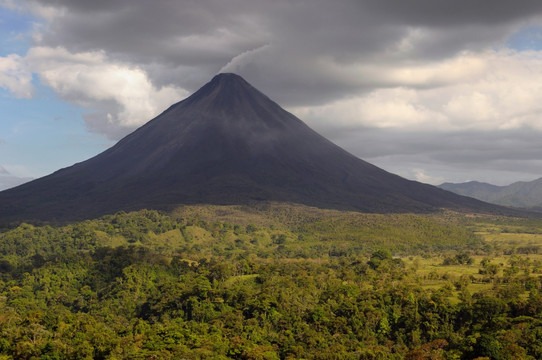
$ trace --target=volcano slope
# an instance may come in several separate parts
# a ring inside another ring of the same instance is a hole
[[[385,171],[352,155],[312,130],[300,120],[264,95],[236,74],[219,74],[188,98],[174,105],[99,155],[44,177],[0,193],[0,221],[65,221],[91,218],[111,213],[141,209],[171,209],[180,204],[247,204],[264,201],[289,202],[325,208],[345,209],[376,213],[403,212],[428,212],[443,208],[461,211],[507,214],[514,211],[448,192],[430,185],[408,180]]]

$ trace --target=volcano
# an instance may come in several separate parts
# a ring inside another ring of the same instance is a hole
[[[123,211],[142,209],[171,209],[180,204],[248,204],[261,201],[291,202],[324,208],[346,209],[367,212],[429,212],[441,208],[482,212],[504,212],[503,208],[451,193],[433,186],[405,179],[385,171],[354,156],[321,136],[237,75],[233,74],[219,74],[188,98],[172,106],[101,154],[47,176],[0,193],[0,221],[36,220],[55,221],[78,220]]]

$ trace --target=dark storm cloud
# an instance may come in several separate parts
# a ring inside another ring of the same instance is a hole
[[[522,20],[542,11],[542,2],[535,0],[518,0],[514,1],[504,0],[489,1],[481,0],[458,0],[454,1],[444,0],[411,0],[407,1],[385,0],[364,0],[362,2],[368,11],[376,13],[400,23],[436,27],[446,27],[461,26],[473,24],[492,24],[497,25],[518,19]]]
[[[383,74],[356,75],[347,68],[368,63],[397,65],[403,63],[422,63],[449,56],[466,49],[479,49],[503,40],[518,23],[526,21],[542,11],[542,3],[534,1],[459,1],[421,0],[411,1],[351,0],[329,1],[320,0],[278,1],[205,0],[201,1],[133,0],[102,1],[64,0],[50,1],[42,0],[40,4],[54,7],[61,12],[43,31],[40,45],[64,47],[73,52],[103,50],[110,58],[134,64],[144,69],[157,87],[171,85],[194,91],[220,70],[237,72],[284,106],[312,105],[366,92],[381,86],[402,86],[400,82],[384,80]],[[405,52],[395,49],[409,32],[419,28],[424,35]]]
[[[425,169],[449,181],[460,182],[471,180],[479,180],[504,185],[519,180],[531,180],[542,176],[542,145],[539,132],[514,130],[508,131],[436,132],[420,132],[398,131],[386,129],[365,129],[346,136],[343,134],[334,138],[332,133],[321,132],[352,153],[375,164],[413,179],[415,174],[409,173],[414,168]]]
[[[343,142],[356,153],[363,154],[367,157],[384,156],[399,154],[411,156],[425,154],[438,161],[448,163],[470,163],[479,164],[488,162],[493,158],[505,160],[530,160],[539,159],[542,152],[542,142],[535,142],[540,136],[538,132],[513,130],[515,131],[427,132],[420,131],[414,132],[383,129],[366,129],[354,133],[347,137],[337,138],[337,141]]]
[[[66,47],[70,51],[104,50],[110,56],[135,63],[146,68],[157,85],[172,83],[193,91],[203,82],[239,55],[269,45],[260,57],[233,68],[279,100],[294,104],[334,99],[356,91],[365,91],[373,86],[371,79],[343,79],[327,75],[324,62],[326,58],[339,66],[368,61],[396,61],[400,54],[385,52],[402,39],[409,28],[431,28],[421,43],[415,45],[411,52],[417,55],[416,61],[424,61],[425,57],[448,55],[461,50],[486,46],[488,42],[502,40],[517,20],[523,21],[542,10],[542,5],[533,1],[507,2],[461,1],[314,1],[218,1],[78,1],[40,1],[63,11],[43,33],[41,45]]]
[[[235,56],[242,52],[262,45],[267,41],[266,34],[261,31],[265,29],[265,15],[256,11],[250,2],[226,1],[135,1],[113,1],[103,4],[86,1],[59,1],[43,2],[65,12],[53,20],[43,33],[41,44],[48,46],[62,46],[73,52],[103,50],[111,57],[141,65],[163,67],[163,78],[158,77],[158,82],[177,80],[184,88],[183,79],[187,71],[182,72],[179,77],[175,78],[176,69],[183,67],[191,72],[204,73],[206,78],[214,73]],[[195,87],[196,83],[188,86]]]
[[[221,70],[236,72],[283,106],[295,107],[327,104],[350,97],[359,97],[384,88],[430,89],[446,87],[451,82],[468,81],[470,63],[450,63],[437,72],[431,66],[443,63],[466,52],[481,54],[484,50],[499,48],[512,33],[542,18],[542,2],[533,0],[501,1],[463,0],[337,0],[278,0],[274,1],[216,0],[186,1],[160,0],[155,1],[141,0],[92,1],[82,0],[28,0],[30,4],[39,4],[38,12],[49,6],[48,21],[39,31],[41,39],[35,44],[46,47],[62,47],[73,53],[102,50],[109,61],[131,64],[144,70],[155,87],[169,86],[194,91]],[[537,127],[520,127],[515,130],[496,130],[499,126],[488,126],[486,132],[477,127],[471,131],[446,131],[430,125],[431,131],[419,131],[423,126],[410,129],[407,124],[399,130],[373,128],[365,121],[340,125],[318,119],[319,130],[360,157],[384,164],[392,171],[414,165],[450,176],[439,164],[446,163],[457,170],[456,177],[473,175],[472,168],[480,173],[509,172],[522,168],[523,173],[542,173],[542,164],[536,160],[542,152]],[[109,136],[119,138],[123,133],[122,126],[104,127],[103,116],[115,112],[116,104],[104,104],[85,116],[90,129],[109,129]],[[448,94],[456,103],[440,98],[440,106],[431,107],[426,103],[417,110],[432,109],[469,113],[469,102],[459,96],[463,90]],[[483,110],[492,110],[490,93],[485,99],[487,103],[478,103],[479,116],[483,117]],[[494,66],[508,66],[523,59],[508,59]],[[478,63],[482,68],[492,56],[480,57]],[[454,116],[440,114],[451,123]],[[516,89],[518,100],[526,98]],[[383,103],[382,107],[389,110],[391,105]],[[523,73],[518,74],[515,79],[522,79]],[[483,92],[483,87],[471,93]]]
[[[427,29],[431,33],[416,49],[417,57],[428,59],[449,56],[458,51],[470,49],[475,50],[499,43],[520,25],[524,25],[542,14],[542,2],[534,0],[523,0],[515,1],[501,0],[497,1],[463,0],[456,1],[440,0],[419,0],[405,1],[383,0],[366,0],[362,2],[367,10],[379,18],[383,18],[387,22],[408,27]]]

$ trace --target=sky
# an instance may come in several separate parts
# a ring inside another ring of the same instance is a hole
[[[500,185],[542,178],[542,2],[535,0],[335,0],[152,0],[0,0],[0,191],[97,155],[174,103],[180,101],[221,72],[235,72],[321,134],[362,159],[407,178],[433,184],[476,180]]]

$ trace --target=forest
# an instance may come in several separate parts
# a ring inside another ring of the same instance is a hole
[[[311,208],[297,205],[269,204],[258,208],[238,206],[190,206],[168,213],[146,210],[117,214],[71,224],[18,224],[0,231],[0,359],[418,359],[533,359],[542,359],[542,219],[519,219],[448,212],[426,215],[402,214],[364,214]]]

